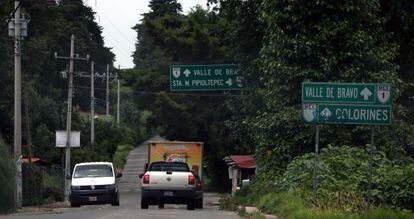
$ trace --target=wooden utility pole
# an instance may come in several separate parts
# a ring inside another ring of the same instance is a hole
[[[66,136],[65,159],[65,174],[64,178],[65,182],[65,201],[67,202],[69,201],[70,179],[69,181],[70,175],[70,161],[71,133],[71,126],[72,108],[73,86],[74,63],[74,60],[84,60],[88,61],[89,60],[89,56],[88,54],[86,58],[80,58],[77,56],[75,57],[74,49],[75,51],[74,45],[75,37],[72,33],[71,38],[71,40],[70,57],[59,57],[56,52],[55,54],[55,58],[60,59],[69,59],[69,68],[68,77],[69,81],[68,90],[68,100],[67,113]]]
[[[25,122],[26,126],[27,142],[28,151],[29,155],[28,154],[29,162],[30,163],[32,163],[32,148],[31,133],[30,124],[29,107],[29,103],[28,99],[27,94],[24,97],[25,105],[24,103],[25,109]]]

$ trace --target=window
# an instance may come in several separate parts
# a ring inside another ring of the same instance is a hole
[[[82,165],[76,167],[74,175],[74,178],[78,178],[97,177],[113,177],[113,173],[112,168],[110,165]]]
[[[189,172],[189,169],[186,163],[176,162],[155,162],[157,163],[152,163],[149,169],[149,171],[160,171],[165,172],[169,171],[174,172]]]

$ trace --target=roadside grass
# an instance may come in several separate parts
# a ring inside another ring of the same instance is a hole
[[[7,213],[11,212],[15,210],[14,203],[14,194],[13,192],[15,188],[14,180],[9,179],[14,179],[15,167],[12,154],[11,154],[3,140],[0,135],[0,155],[1,153],[0,160],[0,213]]]
[[[127,159],[127,157],[130,151],[134,149],[135,148],[131,145],[127,144],[123,145],[118,145],[112,160],[114,167],[118,169],[123,169]]]
[[[263,213],[275,215],[281,218],[288,219],[414,219],[414,213],[407,211],[399,211],[383,208],[374,208],[369,211],[364,211],[356,212],[331,209],[321,209],[310,205],[306,205],[303,199],[295,192],[290,192],[276,193],[272,192],[264,194],[249,192],[241,190],[233,197],[225,196],[220,201],[220,208],[223,209],[238,211],[239,215],[246,218],[261,218],[260,216],[246,213],[240,206],[254,206],[261,210]]]
[[[48,203],[52,203],[58,201],[63,201],[64,197],[63,195],[64,191],[62,185],[63,185],[63,181],[61,175],[57,174],[52,174],[48,173],[50,174],[45,174],[43,181],[43,187],[44,195],[43,193],[44,198],[43,202],[44,204]]]

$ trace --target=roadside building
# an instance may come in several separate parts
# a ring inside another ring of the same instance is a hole
[[[230,155],[232,156],[225,157],[223,160],[227,163],[228,167],[229,179],[233,180],[232,181],[232,195],[241,187],[244,185],[248,185],[250,176],[254,175],[256,173],[257,167],[256,161],[253,155]]]

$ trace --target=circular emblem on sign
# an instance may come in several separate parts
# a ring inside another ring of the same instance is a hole
[[[171,181],[171,178],[169,177],[167,177],[167,181]]]
[[[175,78],[176,78],[180,77],[181,71],[179,67],[174,67],[172,70],[172,72]]]
[[[313,122],[316,118],[316,105],[314,104],[304,104],[303,107],[303,117],[306,122]]]
[[[377,86],[377,99],[378,99],[380,103],[384,104],[388,102],[390,100],[391,94],[391,87],[387,85],[379,85],[381,86]]]
[[[94,190],[95,188],[95,186],[93,185],[91,185],[91,190]]]

